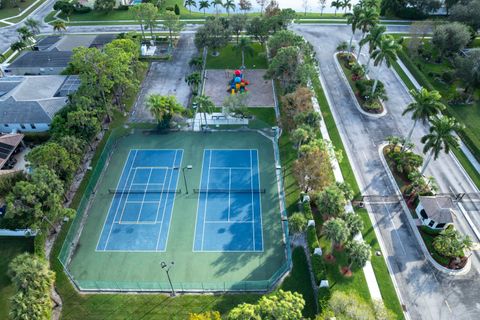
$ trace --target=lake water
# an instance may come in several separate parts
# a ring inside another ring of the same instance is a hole
[[[286,8],[290,8],[300,13],[305,12],[305,5],[308,12],[321,12],[321,6],[319,0],[278,0],[279,6],[282,9]],[[335,13],[335,8],[331,7],[332,0],[327,0],[325,3],[325,7],[322,13]],[[250,0],[253,8],[248,12],[260,12],[260,5],[254,0]],[[204,12],[211,13],[215,13],[215,8],[212,6]],[[342,16],[345,11],[344,9],[339,9],[337,12],[337,16]],[[238,1],[239,0],[235,1],[236,6],[235,13],[239,13],[241,12],[238,5]],[[227,11],[222,7],[218,7],[218,11],[221,13],[225,13]],[[358,2],[358,0],[352,0],[352,6]],[[193,7],[192,7],[192,11],[201,11]],[[347,9],[347,12],[351,11]],[[197,5],[198,7],[198,0]]]

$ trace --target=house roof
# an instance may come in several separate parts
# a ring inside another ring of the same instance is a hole
[[[6,162],[13,152],[21,142],[24,136],[23,134],[6,134],[0,136],[0,169],[4,166],[5,162]]]
[[[438,223],[453,223],[453,216],[455,213],[455,206],[451,198],[447,196],[420,196],[419,200],[425,211],[428,217]]]
[[[90,48],[94,47],[98,48],[102,47],[117,38],[115,34],[101,34],[97,36],[96,36],[92,43],[90,44]]]
[[[41,51],[49,49],[52,46],[60,40],[62,38],[59,36],[47,36],[36,43],[35,46],[39,50]]]
[[[26,52],[9,65],[9,68],[25,68],[32,67],[39,68],[67,67],[73,53],[70,51],[58,51],[30,51]]]
[[[32,123],[50,123],[51,118],[37,101],[17,101],[11,97],[10,98],[0,103],[0,116],[1,122],[6,124],[15,123],[27,124]]]

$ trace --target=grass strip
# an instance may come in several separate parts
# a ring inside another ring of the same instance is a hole
[[[364,240],[371,245],[372,255],[371,263],[376,277],[385,306],[393,312],[397,319],[404,319],[404,314],[384,258],[375,255],[375,251],[381,251],[368,213],[365,209],[359,210],[355,210],[361,216],[364,223],[364,229],[362,233]],[[345,181],[349,183],[356,197],[360,197],[360,190],[349,161],[340,135],[324,92],[319,80],[317,77],[313,77],[313,87],[318,100],[322,115],[332,143],[336,149],[342,151],[343,155],[343,159],[339,164]]]

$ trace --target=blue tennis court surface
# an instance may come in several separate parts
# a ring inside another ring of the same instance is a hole
[[[263,251],[262,218],[258,154],[257,150],[215,150],[205,149],[203,157],[202,174],[200,183],[194,244],[193,251],[242,251]]]
[[[175,196],[179,174],[179,168],[182,160],[183,150],[151,150],[131,149],[116,188],[111,192],[115,192],[97,246],[97,251],[165,251]]]

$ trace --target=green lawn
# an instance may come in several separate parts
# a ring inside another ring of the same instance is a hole
[[[293,267],[291,272],[289,276],[285,279],[280,288],[287,291],[296,291],[302,295],[306,303],[303,312],[304,317],[310,318],[314,318],[316,313],[316,308],[313,289],[311,285],[310,273],[309,272],[307,259],[304,250],[300,247],[296,247],[292,253]]]
[[[213,56],[210,49],[207,59],[206,68],[209,69],[236,69],[240,67],[242,63],[241,51],[234,49],[235,44],[233,43],[219,49],[219,56]],[[261,44],[255,42],[251,45],[253,49],[253,55],[250,55],[245,52],[245,64],[246,68],[251,69],[266,69],[268,65],[264,47],[261,46]]]
[[[478,160],[480,157],[480,121],[480,89],[477,89],[474,95],[474,102],[470,105],[464,105],[456,103],[449,103],[450,99],[456,94],[456,87],[461,85],[457,79],[450,83],[446,83],[443,79],[444,73],[452,73],[454,70],[451,64],[448,60],[444,59],[439,62],[435,62],[437,54],[433,49],[432,58],[428,61],[419,56],[415,57],[409,54],[407,49],[408,39],[404,43],[404,49],[399,53],[399,57],[419,83],[426,88],[438,90],[442,95],[447,106],[445,113],[454,117],[466,127],[462,134],[462,138],[472,151]],[[406,75],[401,71],[399,65],[394,63],[394,67],[409,88],[414,88],[410,81],[406,81]],[[480,181],[480,175],[473,170],[465,168],[471,174],[473,174],[472,179],[476,181]],[[431,49],[431,44],[427,42],[425,46],[427,51]],[[476,39],[473,46],[478,44]]]
[[[9,305],[9,299],[14,295],[14,289],[8,276],[7,275],[8,266],[11,260],[20,253],[27,252],[33,252],[33,238],[17,237],[0,237],[0,319],[8,319]]]
[[[356,212],[361,216],[364,223],[364,229],[362,233],[365,241],[371,245],[372,249],[372,256],[371,261],[383,300],[387,308],[395,314],[397,319],[404,319],[403,312],[392,281],[390,277],[386,263],[383,257],[374,256],[375,251],[381,251],[367,211],[363,209],[357,209]],[[324,92],[320,84],[319,79],[315,77],[312,81],[316,96],[332,143],[336,149],[342,151],[343,155],[343,159],[340,163],[340,168],[345,181],[350,185],[356,197],[360,197],[360,190],[349,161],[340,135],[336,126],[334,119]],[[360,295],[366,297],[361,279],[353,279],[351,284],[358,290]],[[361,275],[364,281],[364,276],[362,271]],[[342,262],[342,257],[337,261]],[[339,276],[334,273],[333,276]],[[335,272],[337,270],[329,270]]]
[[[11,6],[11,1],[3,1],[4,5],[7,8],[0,9],[0,19],[7,18],[9,22],[18,23],[42,4],[46,1],[44,0],[40,0],[33,6],[28,10],[24,10],[30,5],[36,1],[34,0],[25,0],[25,2],[17,1],[19,7],[12,7],[8,7]],[[8,18],[20,14],[22,16],[14,18]],[[19,8],[22,10],[20,12]]]
[[[249,127],[253,129],[258,129],[271,127],[276,126],[276,119],[275,112],[274,108],[268,108],[257,107],[253,108],[248,108],[249,113],[255,118],[249,122]]]

